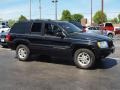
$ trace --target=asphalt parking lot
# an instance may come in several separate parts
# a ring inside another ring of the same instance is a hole
[[[68,60],[52,59],[45,58],[41,57],[34,60],[33,61],[25,62],[18,61],[15,57],[15,52],[8,49],[2,48],[0,45],[0,90],[120,90],[120,40],[114,40],[114,43],[116,47],[116,49],[115,53],[111,55],[107,58],[101,61],[103,62],[99,63],[98,64],[95,69],[91,70],[84,70],[76,68],[72,62]]]

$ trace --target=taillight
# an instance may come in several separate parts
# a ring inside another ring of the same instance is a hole
[[[12,35],[8,34],[6,36],[6,41],[11,41],[11,36]]]

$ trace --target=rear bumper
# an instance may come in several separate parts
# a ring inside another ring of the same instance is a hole
[[[9,45],[5,42],[3,43],[2,41],[1,44],[3,46],[7,46]]]
[[[15,44],[11,42],[7,42],[8,47],[13,50],[15,50]]]

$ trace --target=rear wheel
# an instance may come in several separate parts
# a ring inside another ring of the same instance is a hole
[[[18,45],[16,50],[16,54],[17,58],[21,61],[27,61],[28,60],[30,56],[30,52],[29,48],[25,45]]]
[[[92,67],[93,67],[93,66],[95,62],[95,57],[94,53],[90,50],[86,49],[79,49],[75,52],[74,57],[74,61],[77,67],[80,68],[84,69],[88,69]]]

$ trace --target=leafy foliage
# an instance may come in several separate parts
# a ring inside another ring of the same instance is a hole
[[[119,13],[118,18],[119,24],[120,22],[120,15]]]
[[[72,20],[77,22],[81,22],[81,20],[84,16],[80,14],[76,14],[72,15]]]
[[[98,24],[100,24],[107,21],[107,17],[105,13],[102,14],[102,11],[98,11],[98,13],[97,11],[93,18],[94,22]],[[103,17],[102,18],[102,16],[103,16]]]
[[[62,12],[62,16],[61,20],[68,21],[69,21],[73,18],[71,18],[71,14],[69,10],[65,10]]]
[[[21,15],[18,20],[19,21],[27,21],[27,18],[25,16]]]
[[[16,21],[11,19],[9,21],[8,19],[8,24],[10,28],[16,23]]]

